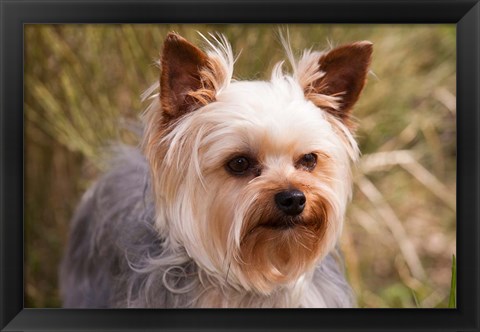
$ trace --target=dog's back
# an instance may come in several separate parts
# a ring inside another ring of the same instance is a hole
[[[60,286],[64,307],[74,308],[99,308],[126,305],[128,276],[131,269],[128,261],[140,255],[153,254],[161,249],[161,242],[152,228],[154,212],[153,204],[150,197],[148,166],[144,158],[137,149],[122,148],[121,156],[115,160],[112,169],[107,173],[91,188],[85,193],[72,221],[69,241],[60,271]]]

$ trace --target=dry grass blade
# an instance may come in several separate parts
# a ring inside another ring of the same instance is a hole
[[[356,217],[355,218],[355,222],[365,229],[368,233],[373,234],[379,234],[380,232],[380,226],[376,219],[368,213],[361,209],[353,205],[350,210],[351,210],[351,215]]]
[[[456,200],[455,193],[452,194],[444,184],[443,184],[434,176],[420,164],[415,161],[414,162],[401,164],[401,166],[410,173],[420,182],[426,187],[449,207],[454,211],[456,210]]]
[[[387,141],[376,150],[381,151],[390,151],[401,148],[399,146],[403,147],[409,144],[417,137],[418,131],[418,126],[416,122],[412,121],[396,136]]]
[[[434,94],[435,98],[439,101],[454,115],[456,114],[456,96],[454,95],[444,87],[439,88],[435,89]]]
[[[415,160],[412,156],[411,152],[407,150],[396,150],[394,151],[389,151],[373,153],[366,155],[364,155],[360,163],[359,167],[364,174],[387,169],[394,166],[413,162]]]
[[[425,279],[426,274],[418,255],[413,244],[409,238],[402,223],[396,215],[394,211],[384,198],[380,191],[375,186],[371,181],[364,176],[362,176],[356,180],[356,184],[362,192],[376,208],[378,212],[382,217],[399,246],[401,252],[413,276],[417,279],[421,280]]]
[[[398,165],[407,171],[412,175],[429,190],[440,199],[449,207],[454,211],[456,210],[456,200],[455,193],[451,193],[448,188],[418,162],[410,151],[406,150],[399,150],[395,151],[381,152],[365,155],[360,164],[360,167],[364,174],[385,169]]]

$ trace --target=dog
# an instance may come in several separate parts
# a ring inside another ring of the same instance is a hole
[[[168,33],[161,56],[159,82],[148,91],[152,102],[144,113],[143,141],[140,149],[123,147],[112,164],[112,168],[85,193],[72,221],[68,245],[60,268],[60,286],[64,308],[119,308],[249,307],[254,308],[291,307],[341,308],[355,306],[354,296],[344,274],[338,247],[346,209],[352,190],[351,168],[360,153],[354,137],[355,125],[350,114],[365,84],[372,55],[372,42],[364,41],[339,46],[324,52],[306,50],[297,59],[287,42],[283,42],[292,71],[286,74],[283,61],[275,65],[269,81],[238,81],[233,79],[234,56],[230,45],[223,35],[210,35],[203,50],[175,33]]]

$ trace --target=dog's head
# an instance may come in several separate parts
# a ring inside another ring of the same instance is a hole
[[[334,247],[342,228],[344,214],[351,192],[350,163],[358,156],[358,148],[352,134],[353,129],[350,113],[364,85],[372,51],[371,42],[359,42],[338,47],[324,53],[305,51],[298,62],[287,48],[294,74],[286,75],[279,63],[273,70],[270,81],[232,81],[234,59],[229,44],[223,37],[213,38],[216,44],[209,43],[209,48],[205,53],[175,33],[166,37],[161,62],[160,93],[158,98],[146,112],[145,152],[151,166],[157,204],[157,226],[168,242],[171,250],[185,249],[198,265],[219,282],[265,294],[280,286],[294,282],[305,274]]]

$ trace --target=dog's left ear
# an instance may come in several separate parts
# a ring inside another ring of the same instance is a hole
[[[211,101],[206,99],[214,98],[214,92],[212,87],[203,79],[202,75],[209,65],[209,57],[201,50],[176,33],[169,33],[165,39],[161,61],[160,92],[160,99],[163,115],[164,122],[168,123],[190,112]]]
[[[372,43],[368,41],[361,41],[335,48],[321,55],[318,63],[319,69],[324,74],[320,78],[312,82],[306,91],[307,99],[308,97],[308,92],[312,92],[316,95],[322,95],[339,98],[336,107],[325,107],[325,105],[317,105],[339,118],[345,122],[348,122],[350,112],[352,108],[357,101],[365,84],[366,78],[371,60],[372,50]]]

